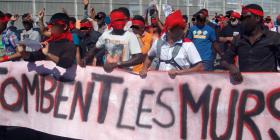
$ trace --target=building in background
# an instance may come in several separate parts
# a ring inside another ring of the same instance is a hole
[[[158,7],[162,7],[162,4],[167,4],[171,5],[176,9],[181,9],[183,13],[188,15],[192,15],[200,9],[205,8],[209,9],[210,13],[210,16],[214,16],[215,13],[219,14],[229,10],[236,10],[241,11],[241,6],[250,3],[256,3],[264,7],[265,14],[270,16],[275,17],[280,13],[280,0],[157,0]],[[28,12],[33,13],[35,16],[40,9],[45,8],[46,10],[46,17],[47,19],[54,13],[62,11],[62,8],[65,8],[68,12],[69,15],[74,16],[81,19],[83,13],[83,9],[82,0],[0,0],[0,9],[5,12],[22,14]],[[151,1],[152,0],[91,0],[90,6],[95,8],[96,12],[103,11],[109,13],[112,9],[120,7],[128,7],[133,15],[138,14],[144,15],[146,9]]]

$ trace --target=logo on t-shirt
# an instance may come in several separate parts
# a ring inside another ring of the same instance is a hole
[[[194,34],[193,38],[198,39],[206,39],[207,37],[208,31],[199,30],[197,31],[193,31],[193,36]]]
[[[23,40],[28,39],[29,39],[29,34],[24,34],[23,36]]]

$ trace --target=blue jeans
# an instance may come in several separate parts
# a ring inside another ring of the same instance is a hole
[[[214,61],[210,60],[204,60],[202,61],[204,68],[204,70],[207,71],[213,71],[214,69]]]

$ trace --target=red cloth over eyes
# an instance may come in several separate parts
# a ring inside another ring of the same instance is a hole
[[[80,28],[93,28],[93,26],[91,22],[89,21],[87,22],[81,23]]]
[[[242,13],[248,13],[249,12],[255,15],[262,17],[264,16],[264,12],[260,10],[249,8],[243,7],[242,9]]]
[[[111,27],[116,30],[123,30],[128,20],[128,18],[123,12],[119,11],[115,11],[111,12],[110,16],[111,22],[110,27]]]
[[[233,11],[235,12],[232,12],[231,17],[233,17],[239,19],[240,19],[241,15],[237,12]]]
[[[3,16],[5,17],[0,18],[0,22],[6,23],[9,22],[10,18],[7,16]]]
[[[132,25],[144,27],[145,25],[145,23],[143,21],[139,20],[132,20]]]
[[[73,42],[73,37],[71,32],[67,31],[67,32],[60,34],[52,34],[50,38],[47,40],[45,41],[47,42],[56,41],[64,39],[66,39],[71,42]]]

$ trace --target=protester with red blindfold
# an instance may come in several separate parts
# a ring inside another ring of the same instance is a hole
[[[228,69],[230,73],[232,82],[235,84],[242,82],[242,76],[240,72],[277,72],[277,58],[279,58],[280,42],[280,34],[267,30],[263,23],[263,19],[264,13],[262,7],[256,4],[250,4],[242,8],[242,14],[241,18],[242,22],[242,33],[238,36],[234,38],[230,48],[229,46],[224,56],[224,60],[222,63],[224,67]],[[235,55],[239,57],[239,68],[233,64]]]
[[[191,72],[203,71],[203,67],[200,56],[193,43],[188,39],[183,37],[185,27],[186,29],[186,24],[184,20],[180,11],[176,11],[170,14],[166,19],[164,26],[166,33],[162,35],[161,39],[155,41],[144,63],[144,66],[140,74],[142,78],[146,77],[147,73],[151,68],[157,70],[164,71],[168,71],[170,76],[173,78],[177,75],[182,75]],[[151,64],[153,66],[150,68]]]
[[[106,51],[106,60],[104,66],[105,71],[110,72],[115,68],[123,68],[127,70],[131,70],[130,67],[138,64],[142,63],[143,59],[143,56],[141,52],[141,48],[137,38],[135,34],[131,32],[123,30],[128,20],[127,16],[126,16],[122,10],[116,9],[111,12],[110,17],[111,21],[111,25],[112,30],[104,32],[96,44],[96,47],[90,51],[84,60],[84,62],[88,64],[88,62],[92,61],[93,57],[95,56],[98,49],[102,49],[104,47]]]
[[[83,59],[89,51],[95,47],[96,43],[101,35],[102,34],[96,31],[95,31],[91,21],[86,18],[87,19],[83,19],[80,23],[80,31],[79,35],[81,47],[77,50],[77,54],[79,54],[79,59]],[[99,50],[96,56],[97,59],[93,60],[95,61],[87,62],[95,66],[103,66],[103,56],[105,55],[104,52],[105,52],[103,48],[102,50]],[[81,65],[82,66],[84,66],[82,62]]]
[[[230,19],[227,25],[223,28],[219,37],[219,41],[222,43],[223,43],[222,50],[224,53],[225,51],[229,46],[232,41],[234,36],[238,36],[241,32],[240,18],[241,16],[238,12],[234,11],[233,10],[230,16]]]
[[[140,44],[142,53],[144,56],[145,58],[147,55],[149,50],[150,50],[153,40],[152,35],[149,33],[145,31],[145,21],[143,17],[139,15],[135,15],[132,20],[132,25],[131,27],[133,31],[136,35]],[[143,64],[140,64],[133,67],[133,72],[138,73],[142,70],[143,66]]]
[[[18,51],[25,60],[28,61],[35,62],[33,61],[48,60],[52,61],[55,63],[59,66],[65,68],[69,68],[73,65],[75,60],[76,50],[75,44],[71,41],[72,37],[72,36],[71,32],[70,34],[68,29],[69,23],[69,18],[66,14],[62,13],[57,13],[52,16],[50,20],[49,25],[52,26],[51,29],[51,37],[46,41],[41,44],[43,48],[36,52],[30,52],[32,53],[26,52],[26,51],[24,46],[21,46],[18,50]]]

